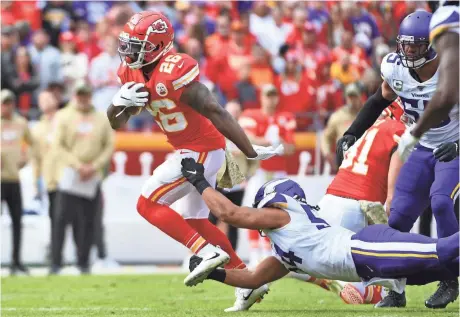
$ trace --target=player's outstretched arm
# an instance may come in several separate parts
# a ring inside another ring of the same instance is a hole
[[[211,279],[231,286],[250,289],[256,289],[268,283],[278,280],[288,274],[289,272],[279,260],[272,256],[265,259],[258,265],[254,271],[235,269],[227,270],[221,269],[217,269],[211,272],[207,279]],[[191,272],[201,261],[201,257],[193,256],[190,261],[190,268]]]
[[[289,215],[284,210],[273,208],[263,208],[259,209],[247,207],[240,207],[234,204],[222,194],[210,187],[208,187],[202,194],[203,199],[214,215],[221,220],[235,227],[258,230],[263,229],[273,229],[280,228],[289,223],[290,219]]]
[[[411,133],[414,137],[419,138],[428,130],[436,126],[448,117],[450,111],[459,101],[459,78],[458,74],[459,64],[459,35],[452,32],[447,32],[435,39],[435,47],[437,48],[438,56],[440,60],[440,64],[438,69],[439,73],[439,77],[436,91],[426,107],[422,115]]]
[[[202,196],[204,201],[216,217],[225,222],[238,228],[255,229],[272,229],[279,228],[289,223],[290,219],[288,213],[280,209],[270,208],[264,208],[258,209],[246,207],[240,207],[234,204],[222,194],[212,188],[204,176],[204,166],[196,161],[192,158],[184,158],[181,163],[183,168],[181,170],[183,175],[197,190]]]
[[[220,105],[206,86],[199,82],[195,81],[186,87],[184,92],[182,94],[180,100],[210,120],[219,131],[227,138],[231,141],[249,158],[258,157],[251,143],[240,126],[234,118]]]

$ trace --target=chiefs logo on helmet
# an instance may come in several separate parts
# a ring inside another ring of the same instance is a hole
[[[148,30],[149,31],[153,33],[166,33],[168,27],[166,23],[163,19],[159,19],[152,23]]]
[[[146,11],[136,13],[124,27],[119,37],[119,45],[118,50],[122,58],[131,69],[138,69],[155,62],[173,48],[174,30],[170,22],[165,16],[158,12]]]

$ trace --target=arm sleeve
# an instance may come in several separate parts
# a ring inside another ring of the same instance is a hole
[[[343,135],[353,135],[358,139],[364,134],[366,130],[372,126],[378,118],[384,109],[390,105],[394,101],[385,99],[382,95],[382,90],[380,86],[376,93],[367,100],[350,127]]]

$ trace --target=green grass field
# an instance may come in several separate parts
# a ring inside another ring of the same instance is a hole
[[[213,282],[207,282],[193,288],[187,288],[182,283],[184,275],[145,275],[125,276],[94,276],[20,277],[8,277],[2,279],[1,298],[2,316],[38,317],[43,316],[141,316],[158,317],[229,316],[222,311],[234,303],[234,288]],[[410,287],[407,292],[408,296],[408,306],[404,309],[392,309],[378,310],[369,305],[355,306],[346,305],[335,295],[316,286],[290,279],[285,279],[273,284],[270,292],[260,304],[256,304],[249,312],[239,313],[239,316],[287,316],[305,316],[320,317],[324,316],[359,317],[375,316],[384,317],[396,316],[431,317],[453,317],[459,315],[458,303],[453,303],[445,310],[430,310],[425,308],[423,304],[425,298],[435,290],[436,284],[420,287]]]

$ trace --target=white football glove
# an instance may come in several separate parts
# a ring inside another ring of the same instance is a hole
[[[405,130],[405,131],[402,135],[399,141],[398,148],[398,153],[403,162],[405,162],[413,150],[415,146],[419,141],[419,138],[417,138],[410,133],[411,129],[409,128]]]
[[[281,144],[275,148],[272,146],[264,147],[266,146],[253,145],[254,150],[257,154],[257,156],[252,158],[247,158],[250,160],[265,160],[270,158],[276,155],[280,155],[284,154],[284,146]]]
[[[116,106],[129,108],[127,107],[143,107],[148,101],[148,92],[144,91],[137,91],[139,88],[144,87],[144,83],[127,82],[129,83],[125,83],[115,95],[112,100],[112,105]]]

